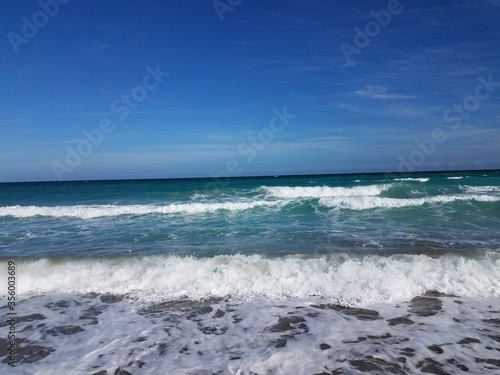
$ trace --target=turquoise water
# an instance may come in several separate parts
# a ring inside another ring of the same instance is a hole
[[[61,182],[0,184],[0,257],[83,256],[87,257],[141,254],[157,255],[178,254],[208,257],[220,254],[259,254],[272,257],[293,254],[384,254],[407,253],[437,255],[450,252],[473,256],[488,250],[497,252],[500,247],[500,173],[492,171],[478,172],[421,173],[409,175],[386,175],[382,174],[238,178],[229,181],[197,179]]]
[[[500,289],[500,175],[498,171],[402,174],[401,176],[380,174],[239,178],[215,181],[205,179],[28,183],[0,185],[0,256],[2,260],[15,259],[22,274],[17,285],[21,293],[117,293],[162,299],[183,296],[196,299],[227,296],[250,298],[257,296],[305,298],[314,295],[352,305],[408,299],[430,290],[463,296],[498,296]]]

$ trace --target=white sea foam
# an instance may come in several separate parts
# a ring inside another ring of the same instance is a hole
[[[463,179],[463,177],[461,176],[455,176],[451,177],[447,177],[447,179],[452,180],[456,180]]]
[[[400,178],[396,179],[393,180],[397,181],[406,181],[423,182],[428,182],[429,180],[429,178]]]
[[[48,375],[59,374],[86,375],[96,373],[116,374],[120,373],[184,375],[227,374],[239,375],[250,374],[310,374],[327,373],[361,374],[358,363],[365,363],[374,366],[370,374],[395,373],[422,374],[423,364],[431,362],[442,373],[498,374],[494,362],[481,359],[494,357],[494,348],[498,346],[493,333],[500,302],[498,298],[440,298],[441,307],[438,313],[431,316],[421,316],[412,312],[411,302],[370,306],[368,311],[361,311],[353,315],[325,307],[324,300],[312,298],[304,300],[287,299],[279,300],[260,298],[244,301],[231,299],[219,301],[213,300],[196,303],[185,300],[171,301],[160,305],[160,312],[148,314],[141,302],[128,299],[111,303],[102,302],[100,298],[73,294],[38,296],[22,302],[23,314],[36,320],[18,321],[16,327],[32,346],[31,352],[18,347],[18,353],[38,359],[45,354],[51,354],[35,362],[21,359],[12,373],[23,375]],[[401,320],[402,316],[413,324],[391,324],[391,319]],[[9,324],[0,328],[0,337],[8,337]],[[375,318],[367,320],[356,319],[359,314]]]
[[[364,210],[376,208],[397,208],[415,206],[420,206],[426,204],[448,203],[458,201],[497,202],[495,201],[500,201],[500,197],[497,197],[489,195],[471,195],[466,194],[462,195],[439,196],[420,198],[391,198],[372,196],[344,197],[324,197],[319,200],[320,204],[327,207],[339,209]]]
[[[268,258],[258,255],[223,255],[207,258],[159,256],[129,257],[110,259],[53,260],[43,259],[18,262],[18,294],[33,292],[38,294],[71,292],[84,293],[92,292],[103,293],[132,294],[145,299],[161,299],[185,296],[195,299],[228,296],[247,298],[261,296],[269,298],[306,298],[310,296],[317,296],[350,305],[363,305],[373,303],[383,303],[409,299],[428,290],[437,290],[444,293],[466,296],[488,297],[500,295],[500,255],[488,252],[484,258],[472,259],[449,255],[438,258],[432,258],[422,255],[366,256],[358,259],[344,255],[320,256],[307,258],[303,256],[290,256],[282,258]]]
[[[500,186],[473,186],[463,185],[465,186],[460,186],[462,190],[468,193],[475,194],[491,194],[500,193]]]
[[[384,185],[357,186],[348,188],[344,187],[336,187],[320,186],[306,187],[302,186],[294,187],[283,186],[267,187],[265,186],[261,188],[266,191],[268,197],[289,199],[304,198],[340,197],[361,196],[376,196],[390,187],[389,183]]]
[[[186,214],[191,215],[215,212],[221,210],[237,212],[260,207],[277,207],[282,206],[294,200],[313,198],[319,198],[319,204],[327,207],[341,209],[362,210],[376,208],[396,208],[414,206],[419,206],[426,204],[447,203],[457,201],[500,202],[500,187],[492,186],[479,187],[465,186],[461,188],[470,194],[447,195],[416,198],[401,198],[379,197],[380,193],[388,189],[391,185],[372,185],[370,186],[346,188],[342,187],[262,187],[267,193],[267,199],[259,199],[250,201],[204,202],[196,202],[162,205],[85,205],[63,206],[12,206],[0,207],[0,217],[10,216],[18,218],[26,218],[39,216],[52,217],[71,217],[87,219],[125,215],[172,214]]]
[[[282,203],[278,201],[272,201],[256,200],[258,201],[238,202],[202,203],[187,203],[171,204],[163,206],[155,205],[86,205],[64,206],[14,206],[0,207],[0,216],[11,216],[21,218],[38,216],[59,217],[73,217],[85,219],[124,215],[170,214],[176,214],[180,213],[189,214],[198,214],[219,211],[217,210],[241,211],[263,206],[272,206]]]

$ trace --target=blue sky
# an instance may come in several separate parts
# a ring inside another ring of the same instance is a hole
[[[0,95],[0,181],[16,181],[268,175],[500,168],[500,0],[464,1],[320,1],[308,0],[273,1],[227,0],[207,1],[156,0],[136,1],[57,0],[27,1],[5,0],[0,3]]]

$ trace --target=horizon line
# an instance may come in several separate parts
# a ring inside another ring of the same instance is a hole
[[[448,169],[444,170],[426,170],[404,171],[403,172],[397,171],[360,172],[321,173],[301,174],[264,175],[251,175],[239,176],[223,177],[229,179],[262,178],[278,178],[316,176],[331,176],[376,175],[391,174],[395,175],[414,174],[421,174],[425,173],[429,174],[448,173],[473,172],[499,172],[500,169]],[[55,180],[43,180],[21,181],[0,181],[0,184],[11,184],[34,183],[71,183],[86,182],[131,181],[144,181],[167,180],[209,180],[216,181],[222,178],[194,176],[192,177],[163,177],[141,178],[122,178],[100,179],[87,179],[65,180],[61,181]]]

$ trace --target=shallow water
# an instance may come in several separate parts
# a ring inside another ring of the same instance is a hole
[[[57,294],[33,296],[19,304],[18,328],[23,338],[18,342],[18,374],[114,374],[117,369],[125,374],[291,374],[361,374],[372,373],[395,374],[446,373],[494,374],[499,372],[500,334],[500,298],[463,298],[431,293],[401,303],[368,305],[363,308],[349,308],[316,298],[288,299],[255,298],[250,300],[223,298],[196,300],[182,298],[153,303],[146,303],[126,295],[94,294]],[[7,327],[3,324],[0,337],[5,337]]]

